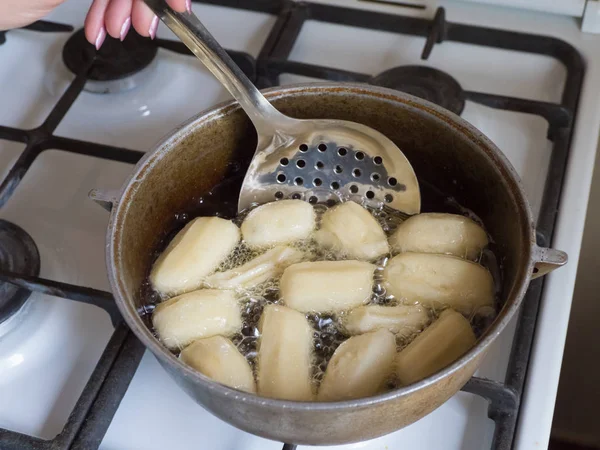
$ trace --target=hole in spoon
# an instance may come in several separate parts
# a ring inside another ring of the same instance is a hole
[[[293,199],[297,199],[295,200],[301,199],[301,194],[299,193],[293,193],[291,197]]]
[[[324,163],[321,161],[317,161],[315,165],[315,168],[319,170],[322,170],[324,167]]]
[[[318,150],[321,152],[325,152],[327,150],[327,146],[325,144],[321,144],[318,146]]]
[[[303,184],[303,178],[299,177],[297,177],[294,179],[294,183],[298,186],[304,185]]]
[[[373,159],[374,164],[377,165],[381,165],[383,161],[382,157],[378,156],[375,156]]]
[[[386,194],[384,198],[387,203],[391,203],[393,200],[393,196],[390,194]]]
[[[396,186],[397,184],[397,179],[393,177],[390,177],[388,180],[388,184],[391,186]]]
[[[360,161],[361,160],[363,160],[365,155],[364,154],[363,152],[358,152],[355,154],[355,158]]]
[[[297,167],[300,168],[304,168],[306,164],[307,163],[303,160],[298,160],[296,163]]]
[[[314,186],[316,186],[317,187],[322,185],[322,180],[319,178],[315,178],[313,181]]]
[[[338,165],[334,168],[334,172],[338,174],[341,173],[342,173],[343,169],[342,167]]]
[[[357,193],[359,189],[358,190],[358,186],[354,185],[351,185],[350,188],[351,193],[355,194]]]
[[[274,197],[278,200],[282,199],[284,196],[283,192],[279,191],[277,191],[274,195]]]
[[[380,177],[381,176],[377,173],[373,173],[371,176],[371,180],[375,182],[378,181],[379,181]]]
[[[309,199],[309,203],[313,204],[317,203],[318,200],[316,196],[311,196]]]
[[[288,158],[283,158],[280,160],[280,164],[283,166],[287,166],[289,163],[289,162]]]
[[[341,156],[345,156],[347,153],[347,149],[342,147],[338,149],[338,154]]]
[[[355,177],[360,177],[361,175],[361,170],[357,168],[355,168],[352,173],[353,173],[354,178]]]
[[[365,194],[368,199],[373,199],[375,197],[375,193],[372,191],[367,191],[366,194]]]
[[[299,150],[302,152],[304,152],[308,151],[308,146],[306,144],[302,144],[299,146]]]
[[[281,173],[277,175],[277,178],[276,178],[279,183],[284,183],[286,180],[286,175],[282,173]]]
[[[335,181],[331,183],[331,188],[335,190],[339,189],[340,185],[339,182]]]

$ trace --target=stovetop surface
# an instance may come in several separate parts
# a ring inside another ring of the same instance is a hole
[[[452,76],[466,92],[466,103],[461,115],[499,145],[521,176],[535,215],[540,211],[554,144],[546,138],[549,123],[538,115],[506,111],[477,100],[478,92],[543,102],[560,103],[567,76],[567,67],[551,56],[519,52],[450,41],[435,45],[427,62],[420,57],[427,38],[308,19],[290,50],[289,60],[374,76],[396,66],[417,65],[435,67]],[[61,432],[114,330],[107,313],[96,307],[34,292],[23,313],[13,320],[14,329],[0,340],[0,427],[49,440]],[[0,217],[22,227],[36,241],[41,257],[42,278],[109,291],[104,263],[105,234],[109,215],[86,197],[91,188],[118,189],[132,169],[131,164],[49,148],[38,155],[12,195],[0,211]],[[173,128],[195,114],[230,98],[216,80],[195,59],[160,48],[143,81],[131,91],[105,95],[81,92],[53,133],[57,136],[145,152]],[[151,355],[146,352],[99,448],[106,449],[198,448],[223,449],[280,449],[282,444],[269,441],[239,431],[201,409],[176,386]],[[43,122],[74,78],[62,61],[62,48],[72,33],[38,33],[27,30],[9,31],[6,43],[0,47],[0,96],[7,107],[0,108],[0,126],[31,130]],[[340,448],[482,449],[491,448],[495,425],[488,417],[488,400],[462,391],[437,410],[411,426],[377,440]],[[195,3],[194,10],[224,47],[257,57],[277,19],[276,15]],[[516,320],[494,344],[477,375],[500,382],[505,381]],[[25,148],[25,144],[0,139],[0,176],[4,179]],[[86,5],[67,1],[48,19],[81,27]],[[456,22],[474,20],[464,15],[465,8],[449,1],[448,17]],[[282,85],[316,79],[284,72],[279,81]],[[157,37],[171,40],[174,36],[161,25]],[[486,21],[496,10],[475,8]],[[521,22],[504,20],[494,25],[522,27]],[[533,28],[533,15],[522,13],[519,20],[528,17]],[[393,11],[385,6],[375,6],[379,11]],[[536,24],[535,33],[542,33],[542,24]]]

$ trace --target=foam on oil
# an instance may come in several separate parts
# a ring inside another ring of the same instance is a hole
[[[232,341],[249,362],[256,375],[257,346],[260,335],[258,327],[263,308],[268,304],[279,303],[279,279],[272,279],[251,289],[239,292],[243,323],[241,331],[232,337]],[[176,233],[188,222],[198,216],[218,216],[231,219],[239,226],[253,207],[236,215],[237,196],[231,196],[232,184],[235,190],[236,180],[229,179],[216,187],[206,195],[197,199],[196,207],[191,211],[179,213],[175,217],[175,226],[165,237],[154,255],[156,259]],[[313,383],[315,390],[322,379],[328,363],[335,351],[349,336],[345,334],[342,324],[344,313],[338,315],[314,313],[308,313],[306,316],[313,329],[313,364],[312,371]],[[387,293],[383,283],[383,270],[392,255],[386,255],[375,262],[376,267],[370,304],[375,304],[392,306],[404,303]],[[343,255],[318,247],[313,239],[290,244],[304,252],[306,261],[329,261],[346,259]],[[367,208],[389,237],[406,216],[384,205],[380,208]],[[218,272],[232,269],[248,262],[265,252],[251,249],[242,241],[219,267]],[[494,277],[498,300],[500,292],[501,270],[493,251],[486,248],[477,261],[489,269]],[[155,305],[162,300],[146,280],[142,288],[142,297],[146,306],[140,312],[151,327],[150,317]],[[469,319],[477,336],[481,335],[493,320],[493,314],[489,311],[482,315],[475,310]],[[445,198],[445,208],[435,208],[440,212],[449,212],[465,215],[483,225],[480,219],[471,211],[461,206],[452,198]],[[397,346],[399,350],[406,346],[422,330],[416,329],[397,334]],[[317,216],[317,226],[323,214],[333,205],[315,204],[314,208]],[[441,304],[439,308],[432,308],[428,310],[432,322],[442,310]],[[395,379],[389,379],[388,388],[393,389],[396,385]]]

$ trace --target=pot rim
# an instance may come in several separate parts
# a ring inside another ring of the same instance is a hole
[[[239,104],[234,100],[225,101],[202,111],[181,124],[162,137],[155,146],[140,159],[114,199],[106,235],[107,245],[106,262],[109,281],[117,306],[126,322],[133,332],[161,363],[176,368],[184,377],[202,385],[210,394],[233,398],[237,401],[258,407],[264,407],[312,411],[337,411],[349,408],[362,408],[394,400],[433,385],[454,374],[470,361],[486,350],[489,346],[505,328],[519,308],[529,284],[540,248],[535,244],[535,229],[531,209],[518,174],[506,157],[496,145],[472,125],[457,115],[433,103],[396,90],[359,83],[318,82],[294,84],[269,88],[260,91],[271,101],[297,93],[340,92],[353,95],[370,95],[389,101],[402,103],[403,107],[430,115],[433,119],[453,128],[479,147],[486,150],[486,155],[499,170],[503,170],[507,182],[515,187],[512,191],[525,214],[528,239],[524,256],[528,261],[525,271],[517,276],[516,283],[517,289],[507,293],[507,303],[510,298],[516,299],[506,308],[502,310],[492,324],[469,351],[460,358],[436,373],[413,384],[370,397],[357,399],[332,402],[305,402],[273,399],[237,390],[216,382],[186,365],[162,345],[143,322],[135,308],[126,301],[125,289],[119,278],[116,250],[118,225],[126,214],[129,203],[121,201],[128,192],[133,192],[143,180],[145,173],[161,160],[166,153],[201,125],[226,116],[240,109]]]

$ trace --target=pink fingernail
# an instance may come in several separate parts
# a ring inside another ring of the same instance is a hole
[[[129,16],[124,22],[121,28],[120,33],[120,39],[122,42],[125,38],[126,37],[131,25],[131,19]]]
[[[152,20],[149,30],[149,34],[152,40],[153,39],[157,36],[156,35],[157,30],[159,23],[159,18],[155,15]]]
[[[95,46],[96,50],[99,50],[103,43],[106,37],[106,30],[104,26],[102,26],[99,31],[97,37],[95,41]]]
[[[191,13],[192,11],[192,1],[190,0],[186,0],[186,9],[188,13]]]

